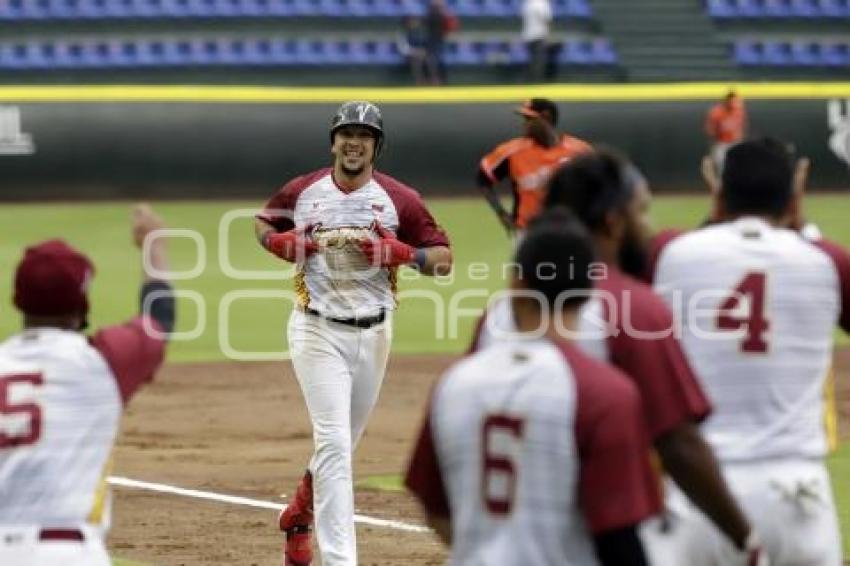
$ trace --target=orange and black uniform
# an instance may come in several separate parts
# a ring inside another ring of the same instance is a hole
[[[728,144],[738,142],[744,138],[747,122],[746,112],[743,103],[737,99],[730,105],[720,103],[713,106],[708,113],[706,117],[705,126],[706,133],[714,143]]]
[[[491,190],[494,185],[508,176],[513,182],[514,202],[512,214],[514,226],[518,229],[524,229],[529,221],[541,210],[546,185],[550,177],[559,166],[579,154],[592,151],[592,147],[586,142],[578,138],[563,134],[554,146],[547,148],[526,137],[514,138],[500,145],[481,159],[478,177],[478,184],[489,192],[488,198],[495,197]]]

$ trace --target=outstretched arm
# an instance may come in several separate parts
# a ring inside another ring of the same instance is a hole
[[[166,239],[162,237],[151,238],[145,247],[145,241],[152,233],[163,228],[164,224],[161,218],[146,204],[139,204],[132,210],[132,233],[134,242],[137,247],[143,250],[142,258],[143,280],[140,292],[140,313],[148,315],[157,322],[166,335],[172,332],[175,324],[175,303],[170,283],[166,280],[162,274],[168,271],[168,258],[166,246]]]

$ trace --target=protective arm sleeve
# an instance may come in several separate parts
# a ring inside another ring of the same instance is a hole
[[[142,286],[140,292],[140,314],[145,314],[156,320],[165,334],[170,334],[173,330],[175,324],[176,314],[176,308],[172,285],[168,282],[161,280],[148,280]]]

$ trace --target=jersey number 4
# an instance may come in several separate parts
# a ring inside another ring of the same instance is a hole
[[[740,344],[740,351],[748,353],[764,353],[768,351],[768,343],[765,336],[770,327],[769,321],[766,317],[765,310],[765,300],[766,274],[762,272],[749,272],[739,283],[728,297],[724,299],[720,306],[716,320],[717,328],[722,330],[739,331],[744,330],[743,338]]]
[[[486,509],[493,515],[509,515],[513,507],[516,486],[517,472],[515,459],[524,431],[524,420],[504,415],[488,415],[484,421],[481,432],[482,464],[480,483],[481,487],[481,495]]]
[[[28,385],[32,387],[37,387],[43,385],[43,376],[39,374],[15,374],[0,376],[0,418],[0,449],[18,447],[35,443],[40,439],[42,424],[42,410],[37,404],[30,402],[12,402],[11,392],[14,385]]]

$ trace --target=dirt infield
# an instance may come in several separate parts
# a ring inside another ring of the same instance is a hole
[[[247,364],[170,364],[130,406],[118,445],[114,475],[154,482],[278,502],[282,493],[289,494],[302,474],[312,448],[310,423],[289,363]],[[178,496],[115,488],[114,523],[109,543],[114,556],[157,564],[180,564],[279,565],[282,538],[276,529],[277,512]],[[397,474],[405,465],[432,381],[452,359],[438,356],[393,357],[380,399],[355,459],[355,474],[360,478],[377,474]],[[381,527],[357,526],[361,565],[420,565],[444,563],[445,552],[429,533],[408,533]],[[358,489],[355,504],[360,514],[423,524],[415,502],[407,494]]]
[[[292,491],[311,452],[310,426],[299,390],[288,363],[250,364],[171,364],[159,376],[157,382],[135,399],[125,420],[116,455],[115,475],[184,487],[283,503],[280,494]],[[115,517],[109,545],[115,556],[156,564],[181,565],[279,565],[281,537],[275,527],[277,512],[229,504],[117,487],[115,494]],[[379,403],[355,458],[356,477],[398,473],[406,462],[432,381],[452,360],[445,356],[394,356]],[[435,565],[444,563],[445,552],[430,534],[401,532],[387,528],[357,525],[361,565]],[[422,518],[414,501],[407,494],[358,489],[355,501],[359,514],[422,524]],[[844,439],[850,437],[850,348],[844,348],[836,357],[838,397]]]

